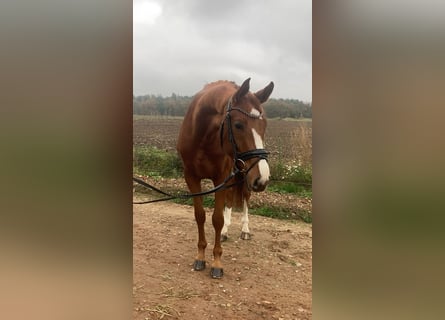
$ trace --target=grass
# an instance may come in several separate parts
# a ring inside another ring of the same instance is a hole
[[[249,213],[252,214],[283,220],[291,220],[300,219],[307,223],[312,223],[312,214],[305,210],[301,209],[297,209],[297,213],[293,210],[289,210],[278,206],[262,206],[260,207],[253,207],[249,208]],[[203,206],[209,208],[213,208],[215,203],[213,196],[205,196],[203,200]],[[172,202],[180,204],[193,205],[193,199],[173,199]]]
[[[295,194],[304,198],[312,198],[312,166],[290,165],[280,161],[272,164],[271,167],[271,174],[272,178],[268,190],[273,192],[282,193]]]
[[[279,208],[268,206],[261,206],[263,207],[253,208],[250,209],[250,213],[262,216],[273,218],[288,220],[291,216],[290,212],[287,211]]]
[[[304,185],[312,185],[312,166],[290,165],[279,161],[271,164],[271,172],[272,180],[284,181],[298,183]]]
[[[134,172],[152,177],[178,177],[182,176],[182,162],[176,154],[159,149],[155,147],[135,146],[133,149],[133,164]]]
[[[215,202],[214,200],[214,196],[212,195],[208,196],[204,196],[203,201],[203,206],[206,207],[214,207]],[[193,200],[191,199],[173,199],[172,201],[179,204],[193,205]]]
[[[305,210],[299,209],[296,213],[282,208],[271,206],[261,206],[263,207],[251,208],[249,211],[250,213],[258,215],[277,219],[286,220],[295,220],[297,217],[307,223],[312,223],[312,214]]]
[[[278,193],[283,194],[295,194],[301,197],[306,198],[312,198],[312,187],[309,185],[301,185],[297,183],[277,180],[279,181],[271,181],[271,182],[268,187],[267,187],[269,191]]]

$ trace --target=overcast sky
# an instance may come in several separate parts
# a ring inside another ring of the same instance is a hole
[[[293,98],[308,102],[312,101],[312,0],[227,0],[221,1],[199,0],[134,0],[133,25],[134,95],[157,94],[169,96],[173,93],[192,96],[207,83],[217,80],[232,80],[240,85],[246,78],[251,77],[251,91],[255,92],[267,85],[270,81],[274,81],[275,87],[272,98]]]

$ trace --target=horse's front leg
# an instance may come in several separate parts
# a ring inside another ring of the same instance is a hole
[[[221,278],[223,275],[223,268],[221,258],[222,253],[221,240],[221,231],[224,225],[224,217],[223,213],[225,200],[225,191],[220,191],[215,194],[215,202],[214,211],[212,217],[212,222],[215,232],[215,243],[214,247],[213,252],[214,259],[211,266],[211,278]]]
[[[197,224],[198,232],[198,252],[193,265],[194,270],[199,271],[204,270],[206,266],[205,257],[205,251],[207,244],[204,227],[206,219],[206,215],[203,206],[203,200],[202,196],[193,198],[195,219]],[[185,179],[189,188],[192,193],[196,193],[201,192],[201,184],[199,179],[192,178],[194,176],[188,175],[185,171]]]
[[[232,189],[228,189],[227,191],[226,189],[226,200],[224,210],[224,225],[222,229],[221,240],[223,242],[228,240],[228,228],[231,224],[231,217],[233,202],[233,193]]]

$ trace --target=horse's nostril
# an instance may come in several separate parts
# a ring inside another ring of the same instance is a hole
[[[254,191],[261,191],[265,189],[265,184],[261,183],[261,177],[259,177],[254,180],[253,185],[252,187]]]

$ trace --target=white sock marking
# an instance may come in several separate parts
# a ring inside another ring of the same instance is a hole
[[[242,223],[242,232],[249,233],[250,233],[248,225],[249,220],[248,215],[248,205],[246,200],[244,200],[243,203],[243,212],[241,221]]]
[[[231,222],[231,218],[232,208],[225,207],[224,210],[224,225],[222,230],[221,233],[225,235],[228,235],[228,227],[230,226]]]

